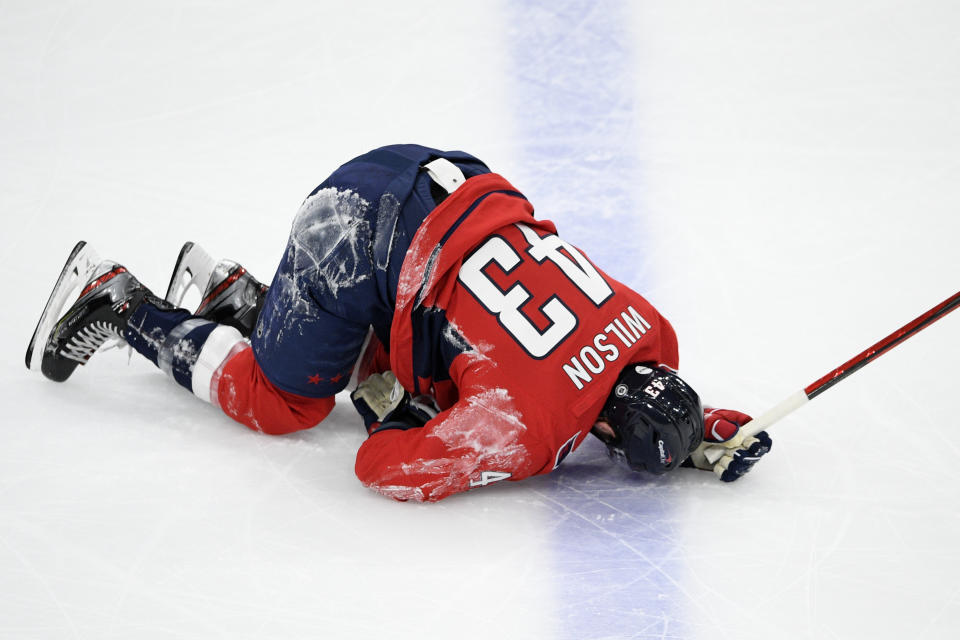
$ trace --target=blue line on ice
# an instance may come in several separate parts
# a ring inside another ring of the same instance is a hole
[[[635,79],[628,4],[616,2],[531,1],[507,4],[512,106],[516,122],[519,174],[515,181],[537,207],[538,216],[555,220],[562,236],[585,250],[608,273],[643,291],[646,285],[636,259],[644,247],[639,175],[641,168],[634,127]],[[615,637],[674,637],[685,635],[682,611],[685,594],[677,576],[683,573],[682,545],[677,541],[669,485],[612,467],[600,442],[591,438],[564,465],[537,487],[544,502],[554,510],[550,540],[554,553],[557,623],[563,637],[577,639]]]

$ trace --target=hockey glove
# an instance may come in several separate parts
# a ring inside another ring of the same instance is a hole
[[[761,432],[752,437],[745,437],[740,431],[740,427],[750,421],[751,417],[741,412],[730,410],[705,408],[704,424],[705,434],[703,442],[689,457],[684,465],[712,471],[724,482],[732,482],[751,470],[753,466],[764,455],[769,452],[772,446],[772,440],[766,432]],[[714,464],[707,460],[704,452],[707,448],[718,445],[726,448],[728,452]]]
[[[411,397],[410,393],[405,390],[392,372],[387,371],[382,374],[378,373],[368,376],[351,394],[351,400],[363,419],[369,435],[387,429],[407,429],[421,427],[439,412],[432,399],[427,396]]]

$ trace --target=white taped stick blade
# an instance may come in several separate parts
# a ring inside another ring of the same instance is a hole
[[[202,296],[217,262],[201,247],[197,243],[188,242],[183,245],[176,264],[164,299],[175,306],[180,307],[186,294],[191,287],[196,287],[200,296]]]
[[[75,245],[62,270],[37,324],[26,353],[26,365],[30,370],[40,371],[43,353],[52,331],[59,320],[79,296],[83,288],[93,275],[100,261],[98,254],[83,240]]]

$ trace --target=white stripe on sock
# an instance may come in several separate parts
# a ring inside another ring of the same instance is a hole
[[[202,400],[216,403],[211,397],[211,378],[227,358],[233,348],[245,340],[237,329],[222,324],[212,331],[203,346],[194,366],[191,380],[193,393]]]

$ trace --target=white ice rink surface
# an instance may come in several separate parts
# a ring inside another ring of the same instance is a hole
[[[162,293],[181,242],[190,238],[270,279],[299,201],[340,163],[375,146],[402,141],[469,150],[508,177],[563,234],[618,278],[636,286],[673,322],[680,336],[682,373],[709,403],[759,413],[960,288],[960,5],[954,2],[825,0],[787,3],[730,2],[322,3],[0,2],[0,207],[4,264],[0,380],[0,638],[565,638],[956,638],[960,627],[960,449],[956,433],[960,314],[947,317],[774,427],[774,449],[750,476],[730,486],[690,469],[662,478],[631,475],[609,465],[598,442],[588,442],[553,475],[476,491],[433,505],[398,504],[362,488],[351,469],[364,432],[348,402],[315,430],[277,439],[249,432],[186,393],[140,357],[108,351],[59,386],[23,368],[24,349],[56,274],[75,240],[85,239]]]

